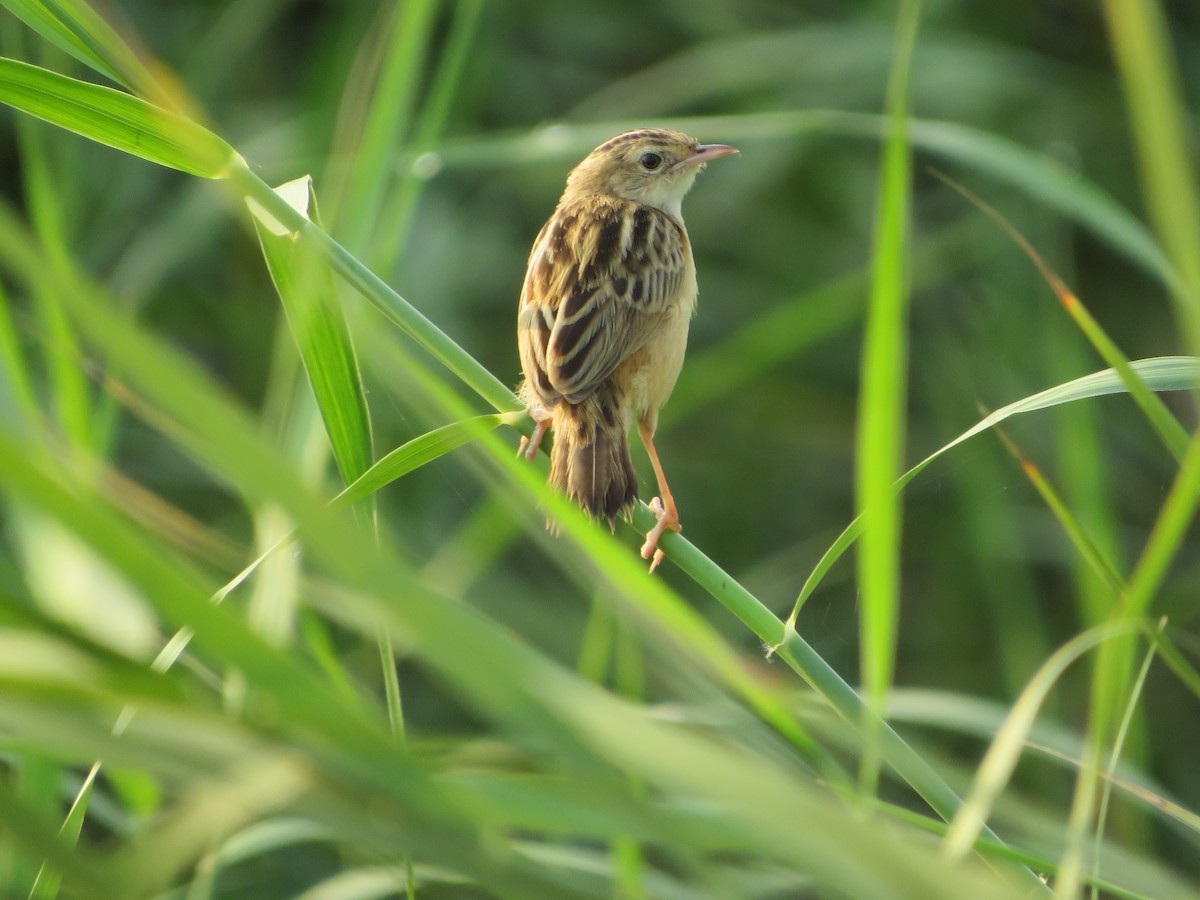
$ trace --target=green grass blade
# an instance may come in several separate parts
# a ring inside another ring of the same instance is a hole
[[[1155,648],[1157,653],[1179,681],[1195,697],[1200,699],[1200,673],[1189,659],[1172,641],[1165,637],[1161,628],[1146,628],[1145,635]],[[1200,833],[1200,824],[1198,824],[1193,829]],[[1200,818],[1198,816],[1196,822],[1200,823]]]
[[[1139,378],[1131,367],[1130,362],[1087,309],[1074,294],[1069,291],[1062,297],[1068,312],[1101,356],[1121,377],[1128,391],[1149,422],[1152,428],[1175,458],[1181,461],[1187,451],[1189,436],[1179,421],[1158,396]]]
[[[83,0],[2,0],[3,5],[38,34],[76,59],[115,82],[159,104],[168,100],[161,86],[139,56],[121,37],[113,27]]]
[[[894,485],[894,490],[901,490],[929,464],[958,445],[1013,416],[1091,398],[1127,391],[1127,385],[1114,369],[1106,369],[1043,391],[1002,407],[928,456],[903,475]],[[1131,362],[1131,368],[1141,381],[1156,391],[1179,390],[1192,390],[1200,387],[1200,359],[1189,357],[1162,357]],[[788,620],[789,625],[794,624],[800,609],[844,552],[858,539],[862,528],[861,517],[856,517],[843,531],[821,558],[803,586]]]
[[[920,11],[920,2],[907,2],[900,7],[887,101],[890,129],[884,148],[876,216],[870,293],[864,342],[856,451],[856,498],[863,521],[863,541],[858,568],[862,602],[860,617],[860,664],[872,723],[881,720],[893,674],[899,606],[901,512],[899,498],[893,486],[901,470],[904,448],[907,371],[907,315],[909,292],[908,236],[911,199],[911,154],[907,126],[909,77]],[[864,789],[873,794],[878,777],[878,760],[872,724],[864,752]]]
[[[382,457],[330,501],[330,506],[353,504],[372,496],[396,480],[424,465],[478,438],[483,434],[520,415],[516,413],[481,416],[448,425],[413,439]],[[290,534],[278,540],[216,592],[215,597],[221,601],[259,568],[265,560],[296,539],[297,533],[294,529]],[[186,645],[189,638],[176,635],[167,664],[172,664]]]
[[[1056,651],[1036,673],[1011,709],[1004,723],[998,731],[977,771],[971,790],[951,823],[944,840],[943,851],[949,858],[958,858],[969,852],[984,825],[995,802],[1007,784],[1024,750],[1040,709],[1048,694],[1071,664],[1091,649],[1116,637],[1136,632],[1135,626],[1107,624],[1090,629],[1070,640]]]
[[[474,440],[502,424],[511,424],[520,417],[520,412],[479,416],[446,425],[413,439],[385,455],[335,497],[333,503],[354,503],[380,490],[387,485],[420,467]]]
[[[78,842],[96,778],[100,770],[100,764],[96,762],[88,772],[80,789],[73,801],[60,833],[73,846]],[[62,879],[61,873],[44,865],[38,875],[30,894],[30,900],[53,900],[58,894]]]
[[[70,78],[16,60],[0,58],[0,102],[87,138],[157,164],[205,178],[223,178],[240,158],[233,149],[216,135],[181,115],[153,105],[123,92]]]
[[[1141,665],[1135,678],[1116,732],[1111,753],[1104,773],[1102,792],[1098,808],[1096,833],[1093,848],[1093,861],[1091,879],[1093,886],[1099,875],[1100,865],[1103,858],[1103,841],[1117,772],[1127,740],[1135,723],[1139,700],[1143,694],[1148,674],[1156,653],[1158,642],[1166,622],[1165,616],[1154,630],[1154,639],[1150,640]],[[1094,885],[1091,889],[1092,900],[1099,900],[1099,891]]]
[[[1158,396],[1140,381],[1130,366],[1129,360],[1090,313],[1075,293],[1054,270],[1034,247],[1000,212],[963,186],[943,175],[936,173],[947,183],[990,217],[1009,235],[1037,268],[1064,308],[1105,362],[1121,375],[1128,391],[1170,452],[1178,459],[1182,459],[1189,440],[1187,432]]]
[[[1110,39],[1122,78],[1150,216],[1179,277],[1171,284],[1177,315],[1193,351],[1200,347],[1200,186],[1196,183],[1196,142],[1183,125],[1188,119],[1181,85],[1161,7],[1151,0],[1122,3],[1109,1],[1104,4]],[[1102,749],[1109,742],[1128,679],[1129,662],[1113,653],[1102,654],[1093,678],[1089,727],[1088,764],[1079,775],[1067,830],[1067,842],[1056,887],[1073,895],[1084,870],[1083,856],[1088,833],[1099,812],[1095,809],[1096,781]],[[1168,567],[1177,556],[1200,499],[1200,434],[1193,437],[1132,576],[1119,615],[1128,621],[1144,615],[1165,578]]]
[[[32,858],[45,860],[47,865],[62,873],[63,880],[80,896],[100,896],[107,892],[118,891],[118,874],[95,853],[71,847],[54,824],[47,821],[40,811],[24,801],[6,779],[0,779],[0,827]]]
[[[449,123],[455,99],[472,56],[478,24],[486,4],[484,0],[459,0],[455,4],[448,33],[429,87],[428,95],[417,117],[408,155],[417,158],[422,154],[433,150]],[[380,215],[376,233],[372,238],[369,258],[380,271],[392,271],[405,246],[413,214],[427,179],[411,166],[403,167],[394,189]]]
[[[857,727],[870,716],[870,709],[858,693],[841,676],[794,628],[791,621],[784,623],[735,579],[686,541],[678,541],[672,560],[741,621],[776,655],[820,694],[841,718]],[[950,821],[961,804],[959,797],[936,770],[883,720],[876,724],[883,761],[946,821]],[[645,523],[653,523],[650,514],[645,511]]]
[[[336,295],[332,271],[308,244],[296,241],[291,234],[277,235],[256,218],[255,223],[265,260],[278,292],[344,482],[351,483],[370,468],[373,458],[372,429],[357,359],[350,333]],[[278,188],[279,192],[295,199],[300,212],[308,218],[315,218],[315,201],[310,180],[306,177]]]
[[[1112,561],[1108,559],[1098,545],[1090,537],[1050,482],[1042,473],[1038,466],[1025,457],[1002,429],[997,428],[997,433],[1010,452],[1020,464],[1025,474],[1067,534],[1079,555],[1094,572],[1105,581],[1115,597],[1124,589],[1125,583]]]
[[[1135,618],[1147,615],[1152,600],[1165,579],[1168,568],[1181,549],[1189,526],[1194,518],[1200,499],[1200,431],[1193,438],[1176,477],[1159,512],[1142,553],[1131,575],[1122,610],[1127,617]]]
[[[498,411],[518,410],[521,405],[511,390],[421,313],[385,283],[325,232],[299,213],[246,167],[244,162],[233,169],[231,176],[245,197],[257,205],[256,215],[270,217],[274,224],[295,234],[301,240],[310,241],[337,273],[452,373]]]
[[[40,279],[33,291],[39,325],[45,336],[43,364],[50,384],[55,423],[76,447],[87,447],[93,444],[92,398],[87,374],[77,365],[78,349],[76,338],[62,308],[57,286],[48,279]],[[56,174],[53,170],[54,158],[47,150],[44,123],[23,117],[18,123],[18,144],[20,148],[26,200],[42,251],[58,270],[69,271],[75,267],[67,248],[64,231],[62,201]]]
[[[1104,6],[1109,28],[1109,37],[1120,72],[1142,173],[1143,187],[1151,218],[1180,279],[1173,285],[1178,317],[1184,327],[1193,352],[1200,352],[1200,193],[1196,173],[1197,145],[1184,124],[1191,121],[1186,111],[1180,75],[1171,50],[1171,41],[1160,4],[1152,0],[1106,0]]]
[[[106,46],[100,35],[110,38],[116,37],[101,18],[87,5],[70,0],[48,3],[37,0],[3,0],[3,6],[40,35],[81,62],[113,81],[132,89],[135,85],[122,74],[122,66],[112,60],[113,45]]]
[[[385,54],[377,81],[367,86],[370,100],[360,137],[353,149],[353,167],[344,197],[339,205],[336,231],[345,246],[357,254],[362,254],[378,224],[379,213],[395,173],[394,156],[412,126],[420,84],[440,0],[414,0],[390,7],[391,27],[382,42]]]
[[[1078,891],[1085,865],[1085,849],[1098,814],[1097,803],[1104,751],[1110,742],[1127,689],[1131,657],[1125,641],[1102,646],[1092,679],[1087,737],[1083,761],[1077,779],[1066,835],[1066,844],[1059,867],[1056,889],[1073,896]],[[1114,611],[1113,621],[1128,623],[1141,620],[1166,576],[1168,567],[1178,554],[1186,532],[1200,503],[1200,435],[1199,431],[1193,438],[1132,575],[1120,605]]]
[[[7,429],[20,430],[29,427],[40,417],[28,364],[19,342],[11,313],[11,306],[2,284],[0,284],[0,419]]]
[[[522,532],[522,525],[497,497],[489,497],[471,515],[455,534],[440,547],[422,569],[422,576],[439,590],[452,597],[464,597],[468,589],[499,563],[505,553],[517,540]]]
[[[1127,641],[1115,641],[1101,646],[1091,683],[1088,726],[1083,759],[1077,778],[1056,885],[1060,892],[1077,893],[1085,868],[1085,857],[1089,836],[1096,827],[1104,753],[1119,725],[1121,707],[1128,693],[1132,653]],[[1165,578],[1168,567],[1179,553],[1186,532],[1200,503],[1200,432],[1190,445],[1123,595],[1112,617],[1116,623],[1140,623]]]

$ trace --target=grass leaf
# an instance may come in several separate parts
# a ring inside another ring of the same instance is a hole
[[[901,470],[905,440],[907,367],[907,316],[909,293],[909,222],[911,199],[911,152],[907,134],[909,77],[920,12],[920,2],[907,2],[900,6],[886,106],[890,125],[881,163],[871,275],[871,288],[864,341],[856,450],[856,503],[863,521],[864,542],[857,562],[862,598],[860,621],[860,663],[872,724],[881,719],[892,680],[900,599],[900,502],[893,485]],[[873,794],[879,764],[874,725],[868,728],[863,767],[865,792]]]
[[[255,223],[265,260],[286,312],[288,323],[307,374],[344,482],[350,484],[370,468],[373,457],[371,424],[357,359],[350,334],[336,294],[332,273],[323,259],[316,255],[308,244],[275,233],[256,216]],[[315,219],[315,200],[310,179],[306,177],[292,183],[304,200],[300,211],[307,217]]]
[[[77,80],[16,60],[0,58],[0,102],[87,138],[160,165],[205,178],[224,178],[240,157],[230,146],[211,132],[179,114],[153,105],[123,92]]]
[[[929,464],[958,445],[1015,415],[1046,409],[1062,404],[1126,391],[1127,387],[1116,370],[1106,369],[1045,390],[1002,407],[925,458],[907,472],[894,485],[894,490],[901,490]],[[1131,362],[1131,367],[1145,384],[1155,391],[1178,390],[1192,390],[1200,387],[1200,359],[1189,357],[1162,357]],[[862,529],[861,517],[856,517],[825,552],[804,584],[788,621],[789,626],[795,622],[800,609],[843,553],[858,539]]]

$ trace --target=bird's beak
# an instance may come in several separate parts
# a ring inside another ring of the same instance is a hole
[[[710,145],[698,145],[693,154],[676,163],[675,170],[684,171],[691,168],[701,166],[711,160],[739,153],[738,149],[729,145],[717,144]]]

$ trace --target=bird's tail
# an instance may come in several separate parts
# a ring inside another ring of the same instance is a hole
[[[577,405],[562,402],[555,411],[549,483],[574,501],[591,517],[604,516],[614,528],[617,515],[629,516],[637,499],[637,477],[631,459],[627,436],[628,426],[619,412],[620,405],[600,390]]]

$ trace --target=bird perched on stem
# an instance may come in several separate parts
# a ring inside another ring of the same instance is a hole
[[[678,513],[653,441],[659,412],[673,389],[683,363],[689,325],[696,306],[697,281],[690,243],[681,215],[681,201],[706,162],[738,152],[727,145],[702,145],[687,135],[667,129],[649,128],[627,131],[598,146],[568,176],[566,188],[555,211],[540,232],[531,250],[518,313],[518,341],[524,379],[518,391],[536,424],[531,439],[523,439],[521,452],[533,460],[546,429],[554,429],[549,482],[593,516],[604,516],[614,528],[616,515],[630,516],[637,499],[637,484],[628,444],[628,431],[635,422],[654,470],[660,493],[649,504],[657,519],[640,552],[654,570],[663,557],[657,542],[665,530],[681,531]]]

